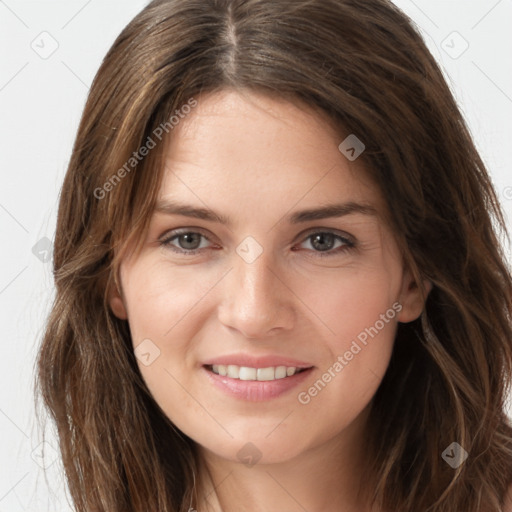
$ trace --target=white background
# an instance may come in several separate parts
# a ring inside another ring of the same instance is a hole
[[[68,511],[60,463],[57,459],[47,470],[48,490],[40,463],[41,435],[35,421],[32,391],[35,355],[52,296],[51,261],[45,261],[45,238],[53,240],[58,195],[89,86],[104,55],[124,26],[147,3],[142,0],[78,0],[42,1],[0,0],[0,287],[1,350],[0,357],[0,512]],[[512,220],[512,177],[511,173],[512,113],[512,0],[396,0],[397,4],[418,24],[433,54],[443,67],[491,175],[508,217]],[[46,450],[51,462],[56,441],[50,438]],[[44,59],[38,54],[53,48],[59,46],[53,54]],[[37,244],[39,257],[31,250]],[[458,57],[468,43],[468,49]]]

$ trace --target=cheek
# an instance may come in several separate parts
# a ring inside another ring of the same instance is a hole
[[[143,339],[150,338],[159,346],[165,346],[172,337],[177,328],[186,324],[185,320],[201,312],[201,304],[209,292],[222,277],[222,271],[218,269],[214,272],[191,272],[190,268],[184,267],[177,267],[169,268],[169,264],[165,262],[158,262],[154,264],[141,265],[133,269],[131,273],[127,278],[124,288],[127,302],[128,318],[134,346],[138,345]]]
[[[346,268],[323,278],[309,281],[304,280],[296,286],[312,314],[311,318],[324,327],[323,332],[330,345],[338,351],[344,351],[346,346],[361,333],[378,323],[378,331],[382,330],[388,326],[389,320],[394,320],[399,307],[396,302],[399,296],[400,284],[394,275],[376,268]],[[384,314],[385,326],[381,321]]]
[[[308,410],[312,417],[324,418],[327,425],[331,420],[338,427],[357,416],[368,403],[376,391],[387,369],[393,348],[396,333],[398,316],[401,306],[397,301],[399,286],[386,273],[352,272],[343,279],[338,279],[336,286],[326,284],[310,288],[306,295],[315,308],[313,313],[321,319],[324,326],[322,340],[319,345],[327,348],[326,355],[313,378],[298,393],[298,402]]]
[[[202,412],[187,390],[192,389],[189,380],[194,371],[194,345],[199,331],[204,328],[206,319],[212,314],[209,293],[224,274],[221,269],[210,272],[193,272],[190,267],[170,267],[169,263],[160,261],[153,263],[141,261],[122,277],[128,312],[128,319],[132,341],[140,372],[153,397],[171,419],[181,428],[180,418],[185,417],[183,411],[193,411],[191,415],[195,422]]]

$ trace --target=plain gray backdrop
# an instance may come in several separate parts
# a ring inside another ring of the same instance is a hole
[[[0,307],[1,329],[0,374],[0,512],[71,511],[66,499],[65,486],[55,438],[50,436],[44,448],[49,465],[46,469],[47,483],[41,457],[41,433],[35,421],[32,391],[35,355],[53,294],[51,274],[51,244],[54,234],[58,195],[89,86],[103,57],[121,30],[147,3],[141,0],[66,0],[42,1],[0,0],[0,229],[1,239],[0,264]],[[395,0],[397,4],[416,22],[433,54],[442,67],[469,125],[478,147],[489,169],[508,218],[512,220],[512,120],[512,39],[510,27],[512,20],[512,0]]]

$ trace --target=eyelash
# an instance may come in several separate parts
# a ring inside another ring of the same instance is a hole
[[[334,249],[330,249],[326,251],[320,251],[310,250],[315,253],[315,257],[332,257],[348,251],[353,250],[356,246],[355,242],[354,242],[347,237],[328,230],[310,231],[300,243],[302,243],[316,235],[331,235],[335,238],[334,245],[337,241],[341,241],[343,245]],[[199,235],[210,243],[209,238],[201,232],[188,230],[175,230],[159,241],[160,246],[167,248],[176,253],[187,256],[192,256],[201,252],[206,248],[196,249],[189,249],[191,250],[177,248],[170,243],[174,240],[177,239],[181,236],[189,234],[195,234]]]

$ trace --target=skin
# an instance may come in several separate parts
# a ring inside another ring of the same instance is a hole
[[[351,163],[337,148],[348,134],[340,134],[323,114],[303,106],[256,94],[228,90],[199,97],[198,106],[173,129],[159,199],[210,209],[233,220],[229,226],[213,221],[155,211],[141,252],[128,254],[120,265],[121,291],[111,291],[110,304],[115,315],[129,322],[134,348],[147,338],[160,350],[160,355],[147,367],[139,361],[140,371],[156,401],[177,427],[196,442],[202,463],[197,510],[264,512],[270,510],[340,512],[370,510],[356,490],[365,488],[360,462],[364,449],[364,431],[370,403],[387,369],[398,322],[410,322],[419,316],[425,304],[418,287],[404,265],[392,232],[385,222],[386,207],[378,189],[366,178],[361,158]],[[201,365],[207,358],[239,352],[255,355],[287,355],[315,366],[307,382],[277,398],[256,403],[230,397],[210,384]],[[307,404],[300,403],[296,395],[312,386],[350,347],[357,335],[374,324],[395,303],[401,303],[401,311]],[[374,215],[356,213],[293,225],[287,219],[293,212],[344,202],[364,203],[376,209]],[[199,253],[192,255],[174,253],[171,248],[185,252],[191,243],[176,237],[169,242],[171,231],[181,228],[201,233]],[[264,251],[254,262],[248,264],[235,250],[248,235],[254,238]],[[336,237],[328,239],[336,245],[328,251],[320,251],[310,235],[326,231],[355,240],[353,249]],[[257,465],[249,466],[239,460],[236,453],[249,441],[262,453]]]

